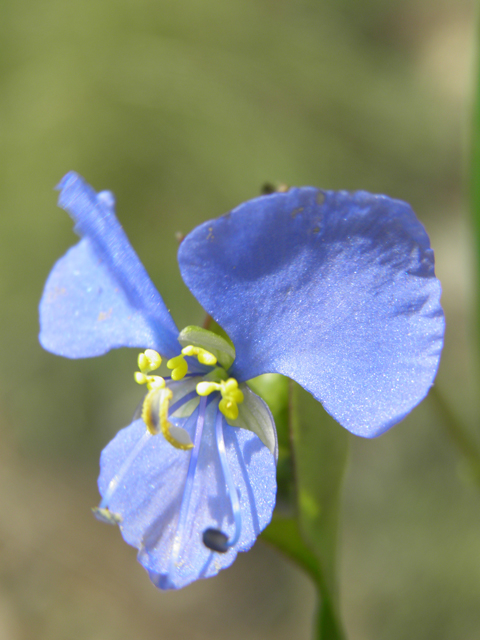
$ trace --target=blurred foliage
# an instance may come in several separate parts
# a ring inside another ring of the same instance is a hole
[[[279,560],[259,549],[239,559],[227,573],[176,594],[157,594],[116,533],[91,520],[87,509],[97,501],[95,480],[99,450],[130,419],[142,392],[131,382],[137,354],[124,349],[95,360],[70,362],[43,352],[37,342],[37,305],[48,270],[75,240],[68,216],[57,208],[53,187],[68,169],[79,171],[97,190],[110,188],[117,196],[119,218],[180,327],[202,322],[202,311],[183,284],[177,268],[175,236],[257,194],[264,181],[383,192],[410,201],[432,236],[447,315],[447,344],[438,380],[442,389],[478,439],[477,368],[472,359],[468,321],[473,287],[468,273],[473,248],[465,220],[461,189],[462,147],[473,18],[471,0],[217,0],[59,1],[3,0],[0,25],[1,295],[0,429],[2,464],[0,491],[0,635],[10,640],[36,639],[224,637],[226,626],[230,638],[309,637],[309,616],[315,606],[308,585]],[[434,402],[429,399],[398,427],[375,442],[349,438],[353,451],[347,484],[342,548],[342,600],[349,639],[476,638],[480,627],[479,498],[442,428]]]

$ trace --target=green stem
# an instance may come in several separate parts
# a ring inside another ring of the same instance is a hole
[[[318,601],[313,632],[313,640],[345,640],[341,622],[336,614],[335,607],[331,601],[329,592],[325,585],[324,579],[320,565],[316,556],[306,545],[300,532],[297,520],[291,517],[274,516],[270,524],[262,533],[260,537],[266,542],[273,545],[303,569],[310,577],[316,586]]]
[[[477,285],[480,281],[480,48],[477,47],[477,55],[475,73],[474,77],[475,91],[473,110],[471,117],[471,122],[472,130],[470,138],[470,167],[469,182],[471,218],[473,227],[473,236],[475,249],[474,253],[476,264],[475,276]],[[474,286],[475,301],[474,308],[476,312],[474,315],[476,347],[478,352],[480,345],[480,296],[476,292],[479,286]],[[477,33],[480,33],[480,6],[477,2],[477,13],[476,17],[477,29]]]
[[[444,396],[439,390],[436,384],[430,391],[429,396],[435,403],[449,435],[468,462],[475,482],[480,486],[480,451],[477,443],[464,426],[456,413]]]
[[[325,596],[320,598],[317,613],[316,627],[314,631],[316,640],[345,640],[345,636],[342,629],[340,621],[336,618],[334,610],[331,604]]]

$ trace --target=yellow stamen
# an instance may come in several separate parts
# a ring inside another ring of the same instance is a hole
[[[193,447],[193,443],[184,443],[180,442],[172,436],[170,429],[172,425],[168,421],[168,416],[169,404],[173,394],[169,388],[161,389],[156,388],[149,391],[145,397],[142,409],[142,418],[145,423],[148,430],[151,435],[157,435],[161,431],[166,440],[173,446],[178,449],[187,450]],[[159,407],[157,411],[154,402],[158,401]],[[161,394],[160,398],[156,395],[159,393]]]
[[[191,345],[188,345],[182,349],[182,354],[189,356],[196,356],[199,362],[206,365],[210,366],[214,366],[217,362],[217,358],[213,354],[206,350],[202,348]]]
[[[148,376],[143,373],[139,372],[135,372],[134,377],[135,381],[139,384],[146,384],[149,391],[165,388],[165,380],[160,376]]]
[[[142,413],[141,417],[146,425],[148,430],[151,435],[156,435],[159,433],[157,416],[152,409],[152,403],[155,398],[157,391],[155,390],[150,390],[147,394],[144,400],[142,408]]]
[[[182,354],[171,359],[167,363],[167,367],[172,370],[171,376],[173,380],[177,381],[184,378],[188,371],[188,364]]]
[[[219,403],[219,410],[224,414],[226,418],[233,420],[237,419],[239,411],[236,403],[232,401],[225,398],[221,398],[223,399]]]
[[[165,380],[160,376],[156,376],[146,375],[150,372],[156,369],[160,366],[162,360],[160,355],[155,350],[148,349],[144,352],[139,354],[138,359],[138,364],[140,371],[134,372],[134,379],[139,384],[146,384],[149,391],[165,388]]]
[[[148,349],[144,352],[139,354],[138,359],[138,365],[141,372],[145,374],[158,369],[161,364],[162,359],[159,353],[151,349]]]
[[[238,404],[242,403],[244,399],[243,392],[238,387],[238,383],[234,378],[230,378],[226,381],[220,381],[220,383],[205,381],[198,383],[196,387],[197,394],[201,396],[206,396],[215,391],[220,391],[222,398],[219,403],[219,409],[228,419],[235,420],[238,416]]]
[[[215,391],[220,391],[221,387],[218,383],[206,381],[201,381],[203,382],[198,383],[196,387],[197,394],[201,396],[206,396]]]
[[[170,401],[173,395],[171,390],[167,388],[162,392],[163,396],[161,400],[159,416],[162,433],[166,440],[176,448],[186,450],[193,448],[193,443],[184,444],[175,439],[170,432],[171,425],[168,421],[168,410]]]

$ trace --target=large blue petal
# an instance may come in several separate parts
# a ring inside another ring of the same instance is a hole
[[[355,193],[322,191],[308,187],[254,199],[218,219],[207,222],[190,233],[179,247],[179,263],[184,280],[201,304],[227,332],[235,344],[237,357],[231,372],[242,380],[268,372],[278,372],[293,378],[314,395],[341,424],[353,433],[367,437],[377,436],[403,418],[427,393],[435,376],[443,343],[444,317],[439,303],[441,287],[434,275],[434,259],[426,232],[407,203],[362,192]]]
[[[234,529],[231,504],[227,494],[215,441],[214,420],[218,403],[213,402],[207,408],[206,418],[194,481],[177,559],[171,559],[176,534],[191,452],[176,449],[166,442],[162,435],[147,436],[108,502],[108,509],[122,518],[120,526],[124,540],[139,549],[138,557],[156,586],[165,589],[182,587],[197,579],[213,576],[233,562],[238,551],[246,551],[252,546],[259,533],[270,521],[275,502],[276,485],[274,457],[251,431],[225,426],[225,446],[234,481],[239,493],[242,518],[242,533],[239,542],[224,555],[210,551],[202,542],[203,531],[210,527],[221,529],[229,536]],[[133,424],[119,432],[102,452],[99,488],[103,497],[107,493],[110,483],[122,467],[136,445],[145,435],[145,426],[142,420],[137,420]],[[197,408],[194,413],[183,425],[194,440],[194,429],[199,412]]]
[[[44,348],[60,355],[75,358],[101,355],[112,348],[124,346],[155,349],[169,358],[178,353],[179,345],[177,341],[178,331],[165,305],[133,249],[115,216],[113,195],[108,192],[97,193],[74,172],[69,172],[60,183],[59,205],[69,213],[75,222],[75,230],[83,239],[56,263],[47,281],[40,305],[40,340]]]

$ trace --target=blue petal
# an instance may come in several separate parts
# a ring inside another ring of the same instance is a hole
[[[322,402],[327,411],[352,433],[367,437],[379,435],[404,417],[427,393],[435,376],[443,343],[444,319],[440,303],[440,284],[434,275],[434,259],[426,232],[407,203],[365,193],[329,192],[307,187],[251,200],[221,218],[205,223],[190,233],[179,248],[179,263],[184,280],[201,304],[226,331],[235,344],[237,358],[231,370],[242,381],[266,372],[278,372],[293,378]]]
[[[246,551],[252,546],[259,533],[270,521],[275,502],[276,483],[274,457],[254,434],[245,430],[226,426],[225,441],[227,455],[236,487],[239,493],[242,518],[242,533],[239,542],[225,554],[213,553],[202,542],[203,531],[210,527],[221,529],[229,536],[234,529],[231,504],[226,491],[214,435],[215,402],[207,407],[204,431],[182,538],[176,562],[172,555],[191,452],[178,450],[169,445],[161,435],[145,437],[145,425],[140,419],[118,433],[102,452],[99,488],[102,495],[106,496],[111,481],[118,473],[139,441],[146,438],[108,501],[108,509],[122,518],[120,527],[125,541],[139,549],[138,557],[156,586],[165,589],[182,587],[197,579],[213,576],[233,562],[238,551]],[[199,408],[182,424],[194,440],[194,430],[199,412]]]
[[[155,349],[167,357],[172,357],[178,353],[179,345],[177,341],[178,331],[165,305],[129,242],[115,216],[113,195],[108,192],[97,193],[75,173],[70,171],[57,186],[60,190],[59,205],[69,212],[75,223],[75,230],[83,239],[56,263],[47,281],[40,305],[40,340],[44,348],[60,355],[74,358],[100,355],[113,348],[122,346]]]

